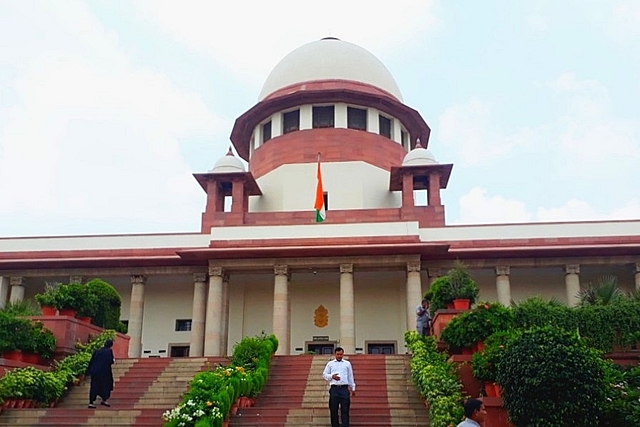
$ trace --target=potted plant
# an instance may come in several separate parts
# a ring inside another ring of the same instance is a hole
[[[59,292],[59,283],[45,283],[45,291],[42,293],[36,294],[34,298],[40,306],[44,316],[56,315],[57,309],[57,300]]]
[[[2,354],[4,358],[10,359],[14,359],[18,357],[17,352],[17,343],[15,337],[15,330],[16,318],[10,314],[0,311],[0,354]]]
[[[30,362],[35,364],[39,363],[40,359],[48,359],[52,358],[56,347],[56,340],[53,332],[45,328],[41,322],[36,322],[32,324],[29,334],[29,339],[23,344],[20,347],[23,353],[28,353],[36,355],[38,356]]]
[[[479,289],[475,281],[468,272],[467,268],[462,262],[456,261],[454,267],[448,272],[450,291],[450,295],[454,304],[454,308],[459,309],[469,309],[471,305],[475,303],[479,294]]]
[[[69,284],[63,284],[59,286],[56,301],[56,305],[59,310],[61,315],[65,315],[75,317],[80,309],[86,306],[87,292],[86,288],[84,285],[76,283],[71,283]]]
[[[456,348],[458,349],[471,347],[478,343],[482,343],[485,339],[496,332],[508,330],[513,327],[514,321],[513,312],[508,308],[499,303],[495,303],[481,302],[473,309],[460,314],[451,320],[444,328],[441,335],[441,340],[448,344],[450,348]]]
[[[466,300],[458,309],[468,309],[470,305],[476,302],[479,294],[479,289],[475,281],[469,274],[465,265],[457,260],[452,269],[448,271],[447,275],[440,277],[433,282],[424,297],[430,300],[430,309],[432,318],[437,310],[448,308],[455,308],[455,301]]]
[[[497,365],[500,361],[509,342],[517,337],[517,332],[511,331],[499,331],[486,338],[483,351],[474,353],[472,357],[471,364],[472,372],[475,378],[484,383],[486,395],[494,397],[499,393],[495,389]]]

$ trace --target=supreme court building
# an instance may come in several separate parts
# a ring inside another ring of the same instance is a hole
[[[509,304],[537,294],[575,305],[580,286],[605,274],[617,276],[619,284],[627,291],[640,288],[640,220],[455,226],[447,226],[440,192],[446,190],[454,165],[438,162],[428,149],[430,129],[419,112],[404,104],[395,80],[379,59],[360,47],[331,37],[301,46],[282,59],[266,79],[258,102],[237,118],[230,137],[234,150],[221,157],[209,172],[195,173],[193,184],[202,187],[204,210],[199,233],[0,238],[0,304],[32,297],[44,289],[45,282],[82,282],[98,277],[112,284],[123,298],[122,319],[129,324],[130,357],[226,355],[243,336],[274,332],[280,342],[279,354],[300,354],[308,351],[329,352],[338,344],[348,353],[404,353],[403,333],[415,327],[415,309],[433,279],[445,273],[457,259],[464,261],[480,288],[480,299]],[[316,224],[313,209],[318,153],[322,153],[324,195],[328,208],[326,221]],[[416,204],[415,192],[426,194],[426,203]]]

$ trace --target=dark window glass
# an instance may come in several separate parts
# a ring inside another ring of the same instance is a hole
[[[334,127],[334,106],[323,106],[319,107],[313,107],[313,128],[330,128]]]
[[[295,110],[293,111],[287,112],[283,114],[283,133],[285,134],[290,132],[299,130],[300,118],[300,110]]]
[[[366,130],[367,126],[367,111],[364,109],[348,107],[347,112],[347,124],[348,128],[353,129],[362,130]]]
[[[189,346],[171,346],[170,351],[170,357],[188,357],[190,348]]]
[[[264,143],[271,139],[271,121],[268,122],[262,125],[262,142]]]
[[[191,319],[176,319],[175,327],[175,331],[191,331],[192,321]]]
[[[407,142],[408,140],[408,135],[405,131],[401,131],[401,142],[403,147],[410,149]]]
[[[379,117],[379,131],[380,135],[384,136],[390,139],[391,139],[391,119],[388,118],[381,115]]]

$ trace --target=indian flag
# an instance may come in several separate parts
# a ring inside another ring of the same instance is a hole
[[[321,169],[320,158],[320,153],[318,153],[317,172],[317,180],[316,195],[314,207],[316,212],[316,222],[323,222],[326,218],[326,210],[324,198]]]

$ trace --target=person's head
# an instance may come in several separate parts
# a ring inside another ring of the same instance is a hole
[[[423,299],[422,302],[422,306],[424,307],[428,307],[429,305],[429,300],[425,299]]]
[[[113,345],[113,340],[109,339],[107,339],[104,344],[104,347],[107,348],[111,348]]]
[[[483,402],[477,399],[468,399],[464,404],[464,408],[465,416],[468,418],[478,422],[482,422],[485,420],[486,410]]]
[[[344,351],[345,350],[341,347],[336,347],[334,351],[336,360],[340,361],[341,360],[343,359]]]

